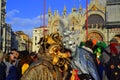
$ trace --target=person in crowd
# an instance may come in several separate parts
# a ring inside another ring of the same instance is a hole
[[[29,54],[29,52],[25,50],[26,51],[20,51],[19,54],[20,54],[19,57],[20,60],[18,65],[19,77],[20,79],[24,73],[28,68],[31,62]]]
[[[4,59],[4,55],[2,51],[0,51],[0,80],[5,80],[6,78],[6,70],[7,66],[5,64],[3,60]]]
[[[93,50],[92,52],[93,46],[93,44],[91,40],[89,40],[85,42],[85,44],[80,47],[76,46],[76,50],[72,50],[71,48],[71,58],[72,56],[71,65],[72,69],[78,70],[78,72],[77,73],[80,79],[80,80],[84,80],[84,79],[88,80],[92,79],[90,80],[100,80],[97,70],[94,57],[93,54]]]
[[[108,80],[120,80],[120,45],[117,40],[118,39],[112,38],[109,45],[108,46],[103,52],[102,55],[103,53],[102,58],[102,63],[103,63],[105,68],[105,72],[107,76]]]
[[[16,58],[17,60],[19,57],[19,53],[16,49],[12,49],[11,51]]]
[[[100,80],[103,80],[104,69],[103,65],[101,61],[102,57],[102,53],[103,51],[107,46],[107,44],[106,43],[102,41],[98,41],[94,47],[93,49],[93,53],[96,59],[96,64],[100,78]]]
[[[111,39],[110,43],[106,49],[104,50],[102,58],[102,62],[105,63],[109,61],[110,60],[109,54],[110,54],[114,55],[114,56],[118,54],[119,54],[120,50],[120,45],[116,39],[114,38],[112,39]],[[110,53],[108,54],[106,53]]]
[[[22,69],[19,69],[20,60],[20,56],[21,54],[19,53],[21,52],[16,49],[12,49],[11,51],[15,57],[16,59],[15,60],[16,64],[14,65],[18,68],[17,69],[18,80],[20,80],[21,76],[21,72],[20,74],[21,70]]]
[[[16,63],[16,55],[15,57],[14,53],[10,52],[6,54],[5,61],[5,65],[7,66],[6,71],[6,79],[4,80],[18,80],[17,69],[16,65],[15,67]]]
[[[79,61],[80,62],[82,63],[78,65],[82,65],[81,71],[82,69],[83,71],[82,72],[85,74],[89,74],[93,80],[100,80],[96,66],[96,60],[93,54],[93,48],[95,44],[94,45],[92,40],[88,40],[85,42],[85,46],[82,46],[82,48],[80,48],[76,51],[79,53],[79,58],[80,56]],[[82,77],[84,78],[83,74]]]

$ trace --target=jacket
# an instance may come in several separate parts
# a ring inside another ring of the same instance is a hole
[[[86,47],[80,48],[76,47],[76,49],[75,56],[73,56],[73,60],[71,61],[72,67],[79,70],[79,74],[85,73],[83,74],[89,74],[96,80],[100,80],[97,70],[95,63],[92,56],[91,56],[92,54],[92,50],[91,49]]]

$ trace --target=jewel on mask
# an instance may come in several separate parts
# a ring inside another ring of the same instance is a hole
[[[115,67],[113,64],[109,67],[112,69],[116,68]]]
[[[120,68],[120,64],[116,67],[118,67],[119,70]]]
[[[113,73],[116,75],[118,75],[118,72]]]

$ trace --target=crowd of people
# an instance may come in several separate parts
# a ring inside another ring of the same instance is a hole
[[[75,79],[75,78],[71,80],[120,80],[120,45],[119,41],[115,38],[114,38],[112,39],[111,40],[109,44],[107,44],[104,42],[100,41],[96,42],[98,41],[89,40],[84,43],[85,42],[81,42],[80,46],[78,46],[76,47],[76,51],[71,53],[75,54],[71,56],[74,58],[71,61],[73,66],[72,68],[76,70],[78,70],[77,74],[80,79]],[[68,80],[70,79],[65,79]]]
[[[14,50],[10,50],[12,51],[8,53],[0,53],[0,80],[20,80],[22,76],[24,73],[32,63],[38,59],[37,56],[37,54],[33,52],[29,53],[28,51],[17,51],[16,49],[12,49]]]
[[[79,77],[73,77],[75,78],[70,77],[72,76],[71,70],[68,70],[68,74],[65,79],[66,80],[91,80],[120,80],[120,44],[118,40],[114,38],[113,38],[108,45],[104,42],[100,41],[101,42],[97,42],[90,40],[89,40],[85,42],[80,42],[82,43],[78,46],[76,46],[76,50],[73,52],[69,50],[70,52],[69,56],[71,60],[70,65],[72,70],[78,70],[77,75]],[[10,51],[12,52],[6,53],[0,53],[0,80],[20,80],[25,71],[28,69],[31,64],[39,59],[38,55],[34,52],[29,53],[28,51],[18,51],[15,49],[14,49]]]

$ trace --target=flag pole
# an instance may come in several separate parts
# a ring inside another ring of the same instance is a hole
[[[86,40],[88,37],[88,0],[86,0]]]
[[[44,8],[43,13],[44,11],[43,18],[43,34],[45,37],[45,28],[46,26],[45,23],[46,25],[45,20],[46,16],[45,18],[46,10],[46,0],[44,0]]]

